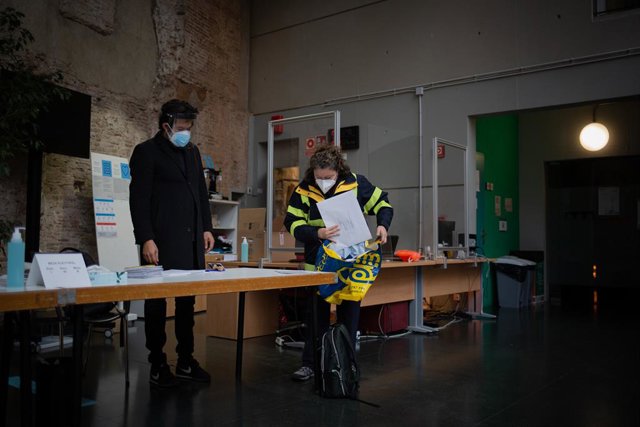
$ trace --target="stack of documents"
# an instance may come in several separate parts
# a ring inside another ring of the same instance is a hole
[[[141,279],[157,277],[162,277],[163,267],[154,265],[146,265],[144,266],[128,267],[124,269],[127,273],[129,278],[136,279]]]

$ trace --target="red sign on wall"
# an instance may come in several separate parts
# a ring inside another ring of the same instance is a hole
[[[437,149],[437,158],[439,158],[440,159],[445,157],[445,146],[442,144],[438,144]]]

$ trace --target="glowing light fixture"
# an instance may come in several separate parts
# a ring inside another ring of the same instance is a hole
[[[579,139],[582,147],[589,151],[598,151],[602,149],[607,145],[609,138],[609,133],[607,128],[603,124],[596,122],[595,114],[598,106],[597,104],[593,112],[593,122],[585,126],[580,133]]]

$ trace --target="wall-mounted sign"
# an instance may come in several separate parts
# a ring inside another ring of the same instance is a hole
[[[437,158],[442,159],[440,158],[445,158],[445,148],[444,144],[438,144],[437,149]]]
[[[344,150],[359,149],[359,126],[351,126],[349,127],[342,127],[340,130],[340,141],[341,149]],[[334,129],[328,129],[328,135],[329,143],[335,144],[334,139]]]

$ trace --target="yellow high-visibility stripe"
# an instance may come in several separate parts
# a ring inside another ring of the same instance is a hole
[[[305,205],[309,206],[310,208],[310,202],[308,197],[303,195],[301,195],[301,202]]]
[[[388,203],[386,201],[382,201],[376,206],[375,207],[373,211],[375,215],[376,214],[377,214],[380,209],[384,207],[392,208],[392,206]]]
[[[302,225],[306,225],[308,223],[304,220],[299,220],[292,223],[290,229],[290,233],[293,237],[294,236],[294,232],[297,227]]]
[[[335,192],[335,194],[348,191],[358,187],[357,181],[352,183],[346,184],[340,183],[336,189]]]
[[[368,214],[369,210],[374,207],[379,200],[382,193],[382,191],[380,188],[376,187],[372,195],[364,207],[364,214]]]
[[[306,263],[304,265],[304,270],[309,271],[315,271],[316,268],[315,265]]]
[[[299,187],[297,187],[295,191],[303,197],[307,197],[312,199],[318,202],[324,201],[324,196],[308,190],[305,190]]]
[[[302,209],[294,208],[295,207],[289,205],[287,209],[287,212],[299,218],[302,218],[306,220],[308,219],[308,214],[303,211]]]
[[[315,220],[310,220],[308,221],[308,225],[312,226],[323,227],[326,225],[322,219],[313,219]]]

